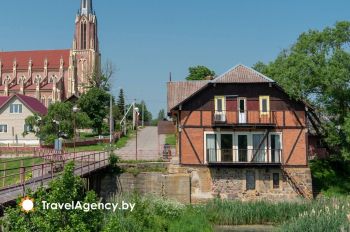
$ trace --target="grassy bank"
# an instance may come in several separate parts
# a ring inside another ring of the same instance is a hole
[[[120,231],[192,231],[213,231],[214,225],[244,225],[267,224],[276,225],[276,231],[340,231],[341,228],[348,228],[349,224],[347,216],[350,212],[350,203],[349,198],[333,198],[325,199],[309,202],[286,202],[276,203],[260,201],[261,202],[245,202],[235,201],[215,200],[203,205],[190,206],[154,197],[148,197],[142,198],[138,196],[133,196],[127,199],[116,198],[114,201],[126,201],[136,203],[135,211],[129,212],[106,213],[106,220],[105,231],[110,231],[111,228],[116,227]]]
[[[93,145],[81,146],[77,146],[75,149],[76,152],[93,151],[103,151],[109,148],[110,146],[109,144],[99,143],[100,144]],[[128,141],[128,140],[134,136],[134,134],[133,132],[129,132],[126,136],[121,137],[117,142],[112,145],[114,149],[116,149],[124,147]],[[75,151],[74,150],[74,148],[66,148],[66,151],[71,152]]]
[[[21,162],[20,158],[9,158],[3,159],[5,158],[0,158],[0,186],[6,186],[18,183],[20,182],[20,168],[23,164],[23,167],[28,167],[37,164],[41,164],[44,160],[40,158],[24,158]],[[27,173],[26,174],[26,178],[30,178],[31,177],[30,173]],[[7,170],[5,175],[10,177],[3,178],[5,169]],[[26,170],[26,172],[30,171]]]

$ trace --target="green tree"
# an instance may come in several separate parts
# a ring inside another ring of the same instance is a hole
[[[78,102],[78,104],[82,112],[85,112],[89,117],[92,122],[92,128],[96,130],[98,134],[102,134],[102,131],[104,119],[108,117],[110,96],[107,92],[99,88],[93,87],[95,88],[92,88],[86,93],[82,95]]]
[[[215,72],[204,66],[197,65],[199,66],[191,67],[189,69],[189,74],[186,78],[186,80],[204,80],[208,77],[213,77],[215,76]]]
[[[144,100],[142,100],[141,103],[136,103],[135,105],[138,109],[139,107],[140,117],[140,121],[142,118],[142,113],[143,113],[142,111],[144,110],[144,122],[151,122],[152,120],[152,113],[148,111],[147,106]]]
[[[323,120],[322,130],[325,134],[327,143],[332,147],[335,152],[343,154],[344,157],[350,157],[350,133],[345,132],[349,129],[350,105],[350,55],[348,47],[350,40],[350,22],[341,21],[336,23],[334,27],[327,27],[321,31],[317,30],[311,30],[300,35],[296,42],[289,49],[283,50],[275,60],[267,65],[260,62],[255,65],[255,69],[276,80],[286,91],[291,96],[296,99],[301,99],[312,103],[315,107],[320,119]]]
[[[118,109],[120,114],[123,115],[124,115],[125,109],[125,100],[124,91],[125,90],[121,89],[120,90],[117,103]]]
[[[78,129],[88,128],[92,124],[87,114],[83,112],[78,112],[75,116],[72,110],[73,106],[71,102],[61,103],[63,102],[58,102],[49,106],[47,115],[43,116],[36,115],[30,116],[25,120],[26,124],[32,128],[32,131],[28,131],[23,134],[26,135],[29,133],[33,133],[43,141],[47,144],[53,144],[54,140],[60,136],[68,138],[72,138],[74,135],[74,117],[75,117],[76,127]]]
[[[103,219],[103,212],[99,210],[92,210],[85,212],[82,210],[56,210],[44,209],[42,201],[45,201],[49,203],[61,203],[61,204],[74,202],[89,203],[98,203],[98,199],[96,195],[93,191],[86,191],[83,181],[81,178],[74,175],[74,164],[72,162],[66,165],[63,175],[54,180],[50,184],[50,192],[43,188],[40,188],[36,193],[28,193],[29,197],[34,198],[34,211],[27,213],[21,211],[20,207],[10,207],[5,210],[5,226],[8,231],[25,232],[38,231],[61,231],[80,232],[101,231],[101,222]],[[18,199],[17,203],[19,203],[21,199]]]
[[[166,118],[165,111],[164,109],[161,109],[158,114],[158,120],[161,121],[165,119]]]

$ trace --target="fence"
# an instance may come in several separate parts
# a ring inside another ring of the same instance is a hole
[[[37,184],[44,185],[47,181],[52,179],[61,174],[66,164],[72,160],[75,164],[75,173],[78,175],[83,175],[100,168],[108,165],[108,152],[99,152],[95,153],[84,152],[80,153],[74,153],[56,154],[52,153],[47,155],[18,159],[4,160],[0,161],[0,193],[3,194],[12,190],[20,185],[22,194],[24,194],[26,190],[26,186],[31,184],[35,185]]]

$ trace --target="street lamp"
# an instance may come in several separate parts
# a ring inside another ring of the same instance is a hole
[[[138,160],[138,137],[137,139],[138,133],[138,121],[139,109],[140,108],[136,107],[134,109],[135,120],[136,118],[135,122],[136,128],[136,160]]]
[[[74,156],[76,152],[76,114],[79,110],[78,106],[76,105],[74,105],[72,109],[73,113],[74,129]]]

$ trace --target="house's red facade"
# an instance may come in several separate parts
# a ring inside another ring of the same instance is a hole
[[[224,167],[245,167],[250,168],[261,167],[282,169],[282,175],[288,175],[287,168],[308,168],[308,127],[307,116],[308,107],[302,102],[291,99],[276,82],[252,69],[242,65],[238,65],[224,74],[210,81],[194,82],[168,82],[168,110],[177,127],[177,153],[181,165],[198,165],[217,168]]]

